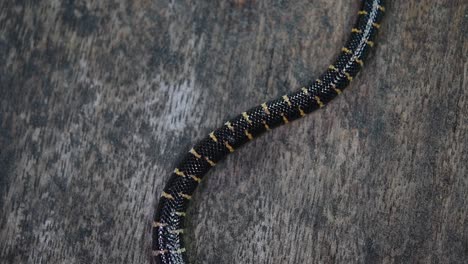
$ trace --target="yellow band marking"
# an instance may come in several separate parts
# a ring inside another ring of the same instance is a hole
[[[189,152],[193,155],[198,159],[201,158],[201,155],[197,152],[196,151],[193,147]]]
[[[285,124],[289,123],[289,121],[286,116],[282,113],[281,114],[281,115]]]
[[[352,82],[353,78],[348,72],[344,72],[345,75],[350,82],[351,80]]]
[[[371,47],[375,46],[374,45],[374,42],[370,41],[366,41],[366,45],[367,44]]]
[[[337,88],[335,84],[330,85],[332,86],[332,87],[338,95],[342,93],[342,91],[338,89]]]
[[[246,130],[244,131],[246,136],[247,136],[249,140],[252,140],[253,138],[252,134],[247,131],[249,130]]]
[[[376,23],[371,24],[376,28],[379,29],[380,28],[380,24]]]
[[[357,13],[360,15],[366,15],[369,13],[367,11],[363,10],[362,10]]]
[[[180,254],[186,252],[186,249],[184,248],[179,248],[181,249],[171,251],[172,254]]]
[[[304,94],[308,95],[309,93],[307,88],[303,87],[304,88],[301,88],[304,93]]]
[[[169,251],[166,250],[153,250],[152,252],[153,256],[156,256],[163,255]]]
[[[302,117],[305,116],[305,112],[299,107],[298,108],[299,112]]]
[[[232,126],[231,121],[230,123],[229,121],[224,124],[232,131],[234,131],[234,127]]]
[[[171,230],[168,232],[175,234],[183,234],[184,233],[184,229],[178,229],[176,230]]]
[[[214,132],[211,132],[209,135],[212,140],[217,143],[218,141],[217,137],[214,135]]]
[[[203,180],[202,179],[194,175],[192,175],[188,176],[197,182],[199,183]]]
[[[347,49],[349,48],[344,47],[343,46],[342,51],[347,54],[352,54],[351,50]]]
[[[269,126],[266,122],[265,120],[261,121],[263,122],[264,126],[266,129],[267,130],[271,130]]]
[[[184,177],[185,176],[184,172],[180,171],[177,167],[174,171],[174,172],[176,175]]]
[[[180,191],[179,196],[180,196],[188,200],[190,200],[192,197],[189,195],[185,194],[181,192]]]
[[[175,214],[179,216],[184,217],[186,216],[186,213],[184,212],[175,212]]]
[[[153,223],[153,227],[164,227],[168,225],[169,224],[163,223],[159,223],[161,222],[154,221]]]
[[[252,124],[252,122],[249,118],[248,114],[245,112],[243,112],[242,115],[246,121],[250,124]]]
[[[364,62],[361,60],[357,58],[355,59],[356,63],[358,63],[362,68],[364,66]]]
[[[323,102],[322,102],[318,96],[316,96],[314,97],[320,108],[324,106]]]
[[[174,197],[170,194],[163,191],[162,196],[163,197],[167,199],[174,200]]]
[[[336,67],[334,65],[330,65],[329,68],[329,69],[334,71],[338,71]]]
[[[226,141],[224,141],[224,143],[226,147],[231,153],[234,152],[234,148]]]
[[[385,12],[385,8],[384,7],[379,5],[378,8],[380,11]]]
[[[355,33],[362,33],[362,31],[356,28],[352,28],[352,32]]]
[[[267,105],[265,104],[267,103],[265,103],[261,104],[261,105],[265,113],[269,115],[270,113],[270,112]]]
[[[210,158],[205,157],[205,159],[209,164],[209,165],[213,167],[217,164],[209,159]]]
[[[287,106],[291,106],[292,105],[290,100],[288,96],[287,95],[283,95],[285,96],[282,96],[283,100],[289,105]]]
[[[320,84],[321,83],[323,82],[319,79],[316,79],[316,82]]]

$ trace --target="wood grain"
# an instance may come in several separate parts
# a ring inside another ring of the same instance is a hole
[[[249,108],[314,80],[332,61],[346,40],[359,8],[358,1],[296,0],[154,1],[3,1],[0,5],[0,263],[148,263],[151,218],[156,201],[176,162],[191,145],[229,118]],[[465,263],[468,258],[468,106],[468,2],[463,0],[389,2],[377,45],[363,71],[344,94],[324,109],[263,136],[229,157],[211,172],[195,194],[190,213],[187,246],[194,263]]]

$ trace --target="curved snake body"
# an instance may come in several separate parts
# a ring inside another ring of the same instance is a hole
[[[379,23],[385,10],[383,4],[383,0],[364,0],[355,25],[352,29],[350,37],[334,64],[330,65],[324,74],[309,86],[260,105],[240,114],[235,118],[227,122],[220,128],[211,133],[188,152],[174,171],[161,196],[155,215],[153,223],[153,234],[152,257],[156,263],[167,264],[183,264],[188,263],[183,238],[187,205],[193,193],[207,171],[228,154],[259,135],[282,124],[292,121],[322,107],[342,92],[345,87],[350,83],[362,67],[369,50],[374,44],[373,40],[380,26]]]

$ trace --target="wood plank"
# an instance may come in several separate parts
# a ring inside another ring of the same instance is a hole
[[[191,145],[228,119],[249,108],[306,84],[317,77],[333,60],[347,38],[359,8],[358,1],[283,1],[273,0],[190,1],[139,0],[135,1],[3,1],[0,5],[0,202],[0,263],[148,263],[151,219],[156,200],[176,162]],[[189,213],[187,245],[193,263],[464,263],[468,257],[467,201],[468,85],[468,2],[461,0],[422,1],[394,1],[388,4],[377,45],[363,71],[344,94],[324,109],[263,136],[233,154],[211,172],[195,194]]]

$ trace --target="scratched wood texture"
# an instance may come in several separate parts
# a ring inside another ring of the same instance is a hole
[[[346,40],[359,8],[357,1],[297,0],[238,0],[214,1],[208,0],[68,1],[45,0],[41,1],[1,1],[0,8],[0,263],[148,263],[151,218],[157,198],[177,161],[192,144],[231,117],[264,101],[298,88],[314,79],[331,63]],[[239,150],[210,172],[194,196],[188,224],[187,247],[194,263],[465,263],[468,258],[468,2],[463,0],[389,2],[377,45],[363,71],[344,94],[324,109],[263,136]]]

